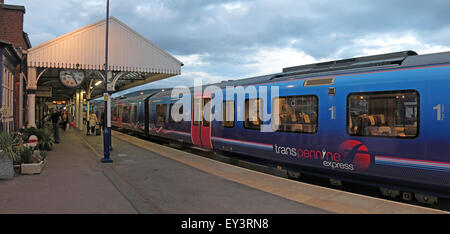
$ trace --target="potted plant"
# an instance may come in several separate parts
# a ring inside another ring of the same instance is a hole
[[[15,176],[13,162],[20,159],[16,151],[16,147],[20,144],[20,136],[16,135],[6,132],[0,132],[0,179],[11,179]]]
[[[44,129],[39,129],[36,135],[37,135],[39,139],[36,148],[42,151],[44,150],[51,151],[54,143],[54,140],[51,133],[48,128],[42,128]]]
[[[33,150],[32,149],[27,147],[23,147],[21,151],[21,174],[40,174],[45,164],[46,153],[45,151]]]
[[[17,131],[22,134],[22,137],[23,141],[27,141],[31,135],[36,135],[39,139],[40,135],[40,130],[34,127],[29,127],[27,128],[22,128]]]

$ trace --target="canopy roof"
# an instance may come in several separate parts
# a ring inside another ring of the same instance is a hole
[[[105,19],[58,37],[28,50],[28,67],[34,67],[56,68],[71,69],[96,70],[104,70],[105,58],[105,29],[106,19]],[[113,71],[130,72],[160,73],[177,75],[181,73],[182,62],[172,56],[148,40],[114,17],[109,17],[109,46],[108,69]]]
[[[94,86],[99,80],[104,80],[106,19],[99,21],[63,35],[28,50],[28,68],[36,69],[36,86],[48,86],[53,88],[52,98],[57,99],[63,98],[67,99],[74,95],[76,90],[64,87],[58,80],[60,69],[71,69],[84,70],[87,80],[80,87],[90,92],[93,98],[101,95],[104,90],[102,85]],[[108,91],[119,91],[181,74],[182,62],[160,48],[114,17],[109,17],[109,38],[108,69],[112,75],[108,81]],[[30,86],[34,82],[28,82]]]

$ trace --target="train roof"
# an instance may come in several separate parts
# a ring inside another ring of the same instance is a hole
[[[222,88],[229,86],[244,86],[248,85],[281,81],[292,79],[302,79],[335,75],[351,73],[366,72],[381,70],[438,64],[450,63],[450,52],[435,53],[431,54],[419,55],[414,51],[409,50],[399,52],[368,56],[358,57],[353,58],[296,66],[283,68],[282,72],[273,74],[254,77],[236,80],[223,81],[219,83],[209,84],[204,87],[212,85]],[[171,93],[171,89],[165,89],[164,91],[155,95],[155,97],[160,97],[169,96]],[[192,93],[193,87],[190,87]]]
[[[147,97],[152,95],[161,91],[161,89],[147,89],[145,90],[141,90],[133,92],[132,92],[118,96],[113,98],[113,100],[125,99],[137,97],[142,97],[147,98]]]
[[[402,68],[438,64],[450,63],[450,52],[435,53],[431,54],[419,55],[414,51],[409,50],[399,52],[368,56],[317,63],[283,68],[282,72],[273,74],[237,80],[233,80],[223,81],[219,83],[211,84],[222,88],[228,86],[241,86],[253,84],[264,83],[275,81],[280,81],[292,79],[310,78],[358,72],[365,72],[388,69]]]

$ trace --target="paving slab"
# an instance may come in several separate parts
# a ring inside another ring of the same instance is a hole
[[[216,176],[199,169],[183,163],[160,155],[151,151],[141,148],[113,136],[113,150],[110,157],[115,161],[111,166],[113,173],[117,175],[118,183],[125,183],[141,197],[142,203],[147,203],[147,207],[157,213],[180,214],[207,214],[211,213],[218,214],[320,214],[329,213],[328,211],[293,201]],[[94,149],[101,158],[103,146],[101,137],[95,136],[83,137],[90,146]],[[241,170],[233,167],[232,172]],[[232,165],[221,164],[226,168]],[[139,205],[136,205],[137,209],[140,210]]]
[[[29,214],[38,213],[85,213],[89,214],[108,213],[138,213],[133,207],[109,180],[104,174],[103,164],[98,163],[97,157],[87,145],[80,139],[78,134],[74,132],[70,133],[64,131],[61,135],[61,143],[54,145],[53,150],[48,152],[46,166],[41,174],[33,175],[21,175],[16,173],[15,179],[9,180],[0,180],[0,213],[25,213]]]

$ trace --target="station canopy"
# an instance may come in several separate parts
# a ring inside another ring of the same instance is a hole
[[[51,99],[71,99],[77,90],[65,87],[59,80],[60,70],[67,69],[83,70],[85,74],[85,81],[80,87],[89,91],[91,98],[101,96],[104,91],[104,83],[100,84],[104,79],[105,49],[106,19],[100,21],[61,36],[28,50],[28,68],[36,68],[36,85],[38,90],[43,87],[52,89]],[[182,62],[166,52],[114,17],[109,17],[109,43],[108,70],[112,72],[111,77],[108,81],[110,91],[118,91],[181,74]]]

